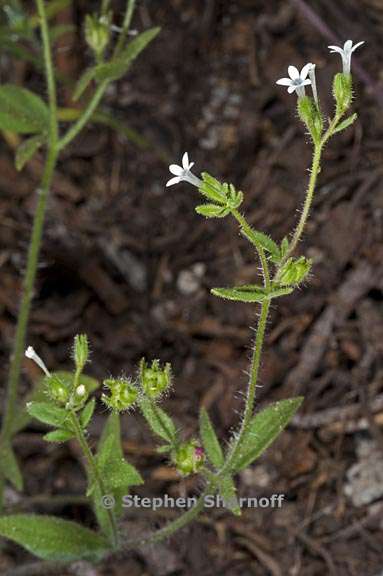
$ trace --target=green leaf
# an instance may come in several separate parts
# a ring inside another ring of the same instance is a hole
[[[339,124],[338,125],[334,131],[334,135],[336,133],[344,130],[353,124],[357,118],[357,113],[354,113],[354,114],[344,120]]]
[[[281,259],[284,258],[288,251],[289,247],[289,241],[287,237],[284,237],[281,243],[280,249]]]
[[[85,374],[81,374],[78,381],[78,385],[84,385],[86,389],[88,394],[92,393],[99,388],[100,382],[94,378],[86,375]],[[72,386],[73,381],[74,377],[74,373],[67,371],[56,371],[51,374],[55,376],[62,381],[64,385]]]
[[[142,33],[132,40],[116,59],[110,62],[99,64],[95,69],[95,78],[98,82],[109,81],[113,81],[117,80],[126,74],[132,63],[146,47],[158,34],[160,30],[159,26],[148,30]]]
[[[15,161],[16,170],[21,171],[26,163],[30,160],[45,141],[46,140],[45,135],[39,134],[34,136],[23,141],[18,147],[16,152]]]
[[[258,246],[262,247],[265,251],[271,255],[273,262],[278,263],[281,259],[281,253],[278,245],[272,240],[270,236],[262,232],[251,229],[251,232],[247,232],[242,227],[241,232],[254,246],[258,247]]]
[[[171,444],[173,444],[177,434],[176,427],[171,419],[159,406],[152,404],[150,400],[145,398],[141,400],[140,405],[141,410],[145,418],[153,432]]]
[[[219,469],[224,463],[224,456],[220,445],[212,424],[207,412],[203,407],[200,413],[200,434],[203,445],[208,458],[215,468]]]
[[[206,197],[220,204],[226,204],[226,195],[225,190],[222,184],[216,179],[206,172],[203,172],[201,175],[203,181],[199,188],[199,192]]]
[[[49,111],[47,106],[40,97],[28,90],[14,85],[5,84],[0,86],[0,129],[18,133],[29,134],[38,133],[47,131],[49,126]]]
[[[80,559],[98,560],[108,551],[109,547],[105,539],[100,535],[74,522],[50,516],[41,516],[29,514],[21,514],[0,517],[0,535],[17,543],[39,558],[46,560],[63,561],[72,561]]]
[[[208,218],[216,217],[218,218],[222,218],[226,216],[230,213],[230,208],[223,206],[218,206],[214,204],[204,204],[196,207],[195,210],[197,213]]]
[[[21,472],[15,455],[13,449],[10,445],[6,444],[0,447],[0,469],[2,474],[17,490],[21,491],[23,488],[23,480]]]
[[[250,422],[242,441],[241,449],[232,463],[231,468],[233,472],[238,472],[246,468],[258,458],[273,442],[279,435],[287,425],[294,415],[303,401],[303,397],[297,397],[276,402],[255,415]]]
[[[235,484],[231,476],[228,475],[218,480],[218,489],[220,494],[223,499],[226,508],[230,510],[231,512],[237,516],[241,516],[241,511],[238,499],[236,493],[237,492]]]
[[[67,417],[67,413],[64,408],[60,408],[52,404],[45,402],[27,402],[27,410],[30,415],[40,421],[46,424],[54,426],[61,426],[64,422]]]
[[[74,90],[72,97],[73,100],[76,101],[80,98],[90,83],[95,77],[96,73],[96,67],[91,67],[86,70],[82,75],[78,81]]]
[[[67,429],[58,429],[45,434],[43,437],[44,440],[50,442],[64,442],[69,440],[75,437],[75,433]]]
[[[266,300],[270,300],[277,297],[289,294],[294,290],[290,287],[277,288],[273,288],[267,291],[263,287],[256,285],[245,285],[232,288],[215,288],[211,290],[211,293],[216,296],[230,300],[250,303],[254,303],[256,302],[261,303]]]
[[[96,403],[95,398],[92,398],[86,405],[82,411],[80,417],[80,421],[83,428],[86,428],[90,421],[93,415]]]
[[[124,459],[124,455],[121,440],[120,419],[119,415],[111,412],[104,427],[99,443],[96,460],[99,471],[103,479],[105,488],[108,494],[112,494],[115,500],[114,512],[118,517],[123,513],[122,500],[124,495],[128,494],[128,489],[130,486],[142,484],[143,480],[138,471]],[[112,535],[110,528],[107,511],[102,504],[102,495],[96,486],[93,478],[89,477],[89,483],[88,494],[92,495],[94,510],[99,523],[106,535],[111,539]]]
[[[156,451],[158,452],[156,453],[163,454],[168,453],[172,450],[172,446],[170,445],[164,445],[157,447]]]

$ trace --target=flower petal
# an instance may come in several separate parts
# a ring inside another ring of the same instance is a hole
[[[288,78],[282,78],[277,81],[276,80],[276,84],[284,86],[291,86],[292,84],[292,80]]]
[[[347,40],[344,44],[344,49],[343,47],[344,52],[351,52],[352,50],[353,43],[352,40]]]
[[[297,80],[300,76],[300,74],[298,70],[295,66],[290,65],[288,68],[288,73],[291,79],[293,80]]]
[[[359,47],[365,43],[365,41],[361,41],[354,45],[351,51],[352,52],[353,52]]]
[[[180,177],[177,176],[172,178],[166,183],[166,187],[168,187],[177,184],[181,181]]]
[[[306,79],[302,81],[300,85],[301,86],[311,85],[312,83],[310,79]]]
[[[174,164],[173,164],[169,166],[169,171],[173,174],[177,176],[181,176],[181,175],[184,171],[182,167]]]
[[[307,63],[302,69],[300,73],[300,78],[302,81],[305,80],[309,72],[313,65],[311,63]]]
[[[335,52],[343,54],[343,49],[337,46],[328,46],[328,47],[333,54]]]
[[[292,86],[288,87],[288,93],[291,94],[296,90],[297,86],[295,85],[290,85]]]
[[[185,152],[182,157],[182,166],[184,170],[188,170],[190,169],[188,153],[186,152]]]

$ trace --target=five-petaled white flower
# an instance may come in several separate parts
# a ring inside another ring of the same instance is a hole
[[[51,375],[42,359],[39,357],[35,351],[32,346],[29,346],[25,352],[25,356],[35,362],[43,371],[47,376]]]
[[[175,176],[169,180],[166,184],[167,187],[180,183],[181,181],[185,181],[197,187],[201,186],[201,180],[193,174],[192,175],[191,169],[195,162],[189,162],[188,152],[184,152],[182,159],[182,166],[180,166],[172,163],[169,167],[169,171]]]
[[[302,68],[301,72],[294,66],[289,65],[288,69],[288,73],[290,78],[284,78],[280,79],[276,82],[278,85],[287,86],[289,94],[296,91],[299,98],[305,96],[305,86],[311,84],[311,80],[307,77],[312,66],[310,62]]]
[[[359,47],[364,44],[364,41],[359,42],[356,44],[354,46],[352,40],[347,40],[344,44],[343,48],[336,46],[332,45],[328,47],[331,53],[338,53],[341,55],[343,66],[343,74],[350,74],[351,70],[351,61],[352,53]]]

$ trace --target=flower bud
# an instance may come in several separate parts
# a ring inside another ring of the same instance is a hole
[[[115,411],[120,412],[131,408],[136,402],[138,398],[138,390],[131,380],[125,378],[111,379],[104,380],[104,387],[108,389],[111,395],[102,394],[101,401],[109,408]]]
[[[197,440],[194,439],[187,442],[183,443],[176,449],[172,455],[173,462],[178,472],[183,476],[187,476],[191,474],[196,473],[201,469],[205,461],[205,454],[203,449]]]
[[[85,38],[88,45],[98,57],[102,56],[110,40],[111,29],[112,13],[110,12],[102,16],[98,16],[97,14],[90,15],[86,15],[85,20]]]
[[[163,394],[170,386],[171,380],[171,367],[168,362],[162,369],[158,360],[153,361],[150,367],[146,364],[145,358],[141,360],[140,367],[140,378],[142,387],[145,394],[149,397],[153,399],[157,398]]]
[[[333,94],[336,101],[336,113],[340,115],[344,114],[350,106],[352,101],[352,78],[351,74],[339,73],[335,75],[333,85]]]
[[[306,96],[299,98],[297,104],[299,117],[308,129],[312,137],[314,142],[319,142],[320,140],[323,128],[323,121],[322,116],[318,107],[314,100],[310,97]]]
[[[76,335],[74,342],[74,356],[76,367],[79,371],[82,371],[88,359],[89,354],[89,350],[88,339],[86,335],[82,334],[83,335]]]
[[[65,405],[68,402],[70,394],[70,389],[66,383],[62,381],[59,377],[53,374],[45,377],[44,382],[47,392],[48,396],[53,400],[59,404]]]
[[[282,269],[279,276],[279,285],[286,286],[297,285],[303,281],[309,273],[312,265],[312,261],[302,256],[298,259],[290,258],[287,260]]]

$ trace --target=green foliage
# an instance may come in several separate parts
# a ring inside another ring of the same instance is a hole
[[[277,264],[281,261],[282,257],[281,250],[277,244],[273,241],[271,237],[264,233],[253,229],[249,227],[251,229],[248,231],[241,227],[241,232],[256,248],[260,247],[268,254],[270,259],[273,263]]]
[[[64,561],[71,561],[80,559],[99,560],[109,549],[107,542],[102,536],[74,522],[49,516],[41,516],[29,514],[4,516],[0,518],[0,535],[22,546],[37,557],[45,560]]]
[[[222,467],[224,463],[224,455],[222,449],[220,445],[213,426],[206,410],[202,407],[200,414],[200,435],[206,455],[209,460],[216,469],[218,469]]]
[[[177,443],[177,429],[171,418],[167,415],[165,411],[155,404],[148,398],[142,398],[139,405],[142,413],[154,434],[165,440],[167,442],[172,446]]]
[[[219,493],[223,500],[226,508],[230,510],[234,515],[239,516],[241,515],[241,511],[236,493],[237,492],[235,484],[233,479],[230,475],[226,475],[218,480],[218,489]]]
[[[342,131],[346,129],[354,123],[357,118],[357,113],[355,113],[350,116],[338,124],[334,131],[334,134]]]
[[[0,443],[0,470],[3,475],[17,490],[21,491],[23,488],[23,480],[21,472],[15,455],[13,449],[11,445],[7,443]]]
[[[254,416],[250,422],[242,438],[240,449],[231,464],[231,472],[236,473],[244,469],[255,461],[272,443],[280,434],[292,418],[303,401],[303,397],[293,398],[279,401],[267,407]]]
[[[196,207],[195,210],[198,214],[204,216],[208,218],[223,218],[227,216],[230,212],[230,208],[222,206],[218,206],[213,204],[204,204]]]
[[[308,129],[310,133],[314,143],[319,144],[323,130],[323,121],[321,113],[318,107],[313,98],[306,96],[298,99],[298,113],[300,118],[304,123]]]
[[[18,147],[16,152],[15,161],[16,170],[21,171],[27,162],[29,162],[37,151],[46,141],[46,136],[42,134],[38,134],[23,141]]]
[[[235,301],[251,303],[261,303],[267,300],[286,295],[291,293],[293,289],[289,287],[273,287],[269,289],[256,285],[244,285],[239,287],[227,288],[215,288],[211,290],[213,295],[226,299]]]
[[[44,384],[46,392],[51,399],[60,404],[65,405],[69,399],[71,394],[75,377],[74,373],[66,371],[57,371],[48,376],[44,376]],[[82,374],[77,377],[77,385],[85,387],[86,396],[90,395],[93,392],[99,387],[99,382],[92,377]]]
[[[48,433],[43,436],[43,439],[48,442],[59,442],[57,443],[65,442],[76,437],[74,432],[67,429],[58,429]]]
[[[58,407],[51,403],[43,402],[29,402],[27,405],[27,410],[30,415],[38,420],[43,423],[53,426],[62,426],[67,418],[68,415],[66,410]]]
[[[197,206],[195,210],[199,214],[208,218],[223,218],[240,206],[243,200],[243,194],[241,191],[237,191],[232,184],[221,183],[207,172],[201,173],[202,181],[199,187],[199,192],[208,199],[214,201],[215,203],[208,203]]]
[[[8,84],[0,85],[0,129],[23,134],[43,133],[47,132],[49,124],[49,113],[48,108],[41,98],[27,89]]]

